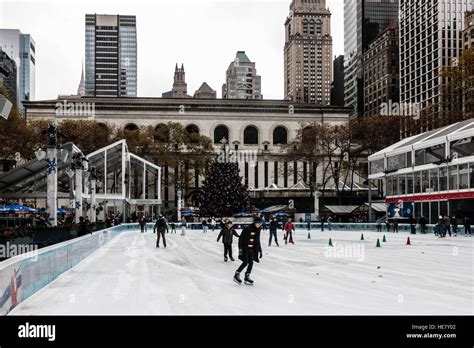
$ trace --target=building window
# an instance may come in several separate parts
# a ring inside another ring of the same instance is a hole
[[[264,186],[266,189],[269,185],[269,168],[268,163],[266,160],[264,163]]]
[[[127,124],[124,129],[126,131],[134,131],[139,130],[139,128],[136,124],[132,123],[128,124]]]
[[[275,128],[273,132],[273,144],[276,145],[283,145],[288,143],[288,133],[285,127],[279,126]]]
[[[199,134],[199,128],[195,125],[189,125],[186,127],[186,131],[190,134]]]
[[[244,144],[249,145],[258,145],[259,141],[259,136],[257,128],[253,126],[249,126],[245,129],[244,134]]]
[[[222,144],[222,141],[225,139],[229,144],[229,131],[227,127],[222,125],[219,126],[214,129],[214,144]]]

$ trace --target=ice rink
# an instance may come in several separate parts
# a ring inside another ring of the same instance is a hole
[[[185,237],[175,234],[167,234],[168,248],[155,248],[156,235],[149,231],[145,234],[131,232],[121,234],[69,271],[18,306],[10,315],[187,315],[191,314],[234,315],[260,314],[277,315],[342,315],[346,314],[403,315],[457,314],[472,315],[474,311],[474,256],[473,239],[462,235],[455,238],[438,239],[431,235],[410,235],[412,246],[406,246],[408,234],[364,233],[365,241],[361,241],[361,232],[327,232],[312,231],[310,240],[306,230],[295,232],[295,245],[284,245],[283,234],[279,231],[280,247],[268,247],[268,232],[262,231],[263,258],[254,268],[252,275],[255,286],[239,285],[231,280],[240,262],[237,258],[235,262],[224,263],[222,242],[216,243],[217,231],[204,235],[199,230],[189,231]],[[378,237],[381,242],[384,234],[388,240],[379,248],[375,248]],[[237,253],[237,239],[234,239],[234,257]],[[334,248],[328,248],[329,237],[333,242]]]

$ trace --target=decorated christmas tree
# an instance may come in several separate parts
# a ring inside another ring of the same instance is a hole
[[[210,166],[206,173],[205,181],[203,187],[200,201],[201,205],[201,216],[230,217],[239,212],[246,211],[250,208],[250,200],[247,188],[242,183],[242,178],[239,174],[239,169],[238,165],[235,161],[229,160],[229,156],[223,156],[221,152]],[[228,155],[228,150],[224,153]]]

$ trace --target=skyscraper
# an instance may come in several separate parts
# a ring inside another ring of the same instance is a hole
[[[363,80],[363,55],[367,50],[370,44],[376,38],[394,21],[398,21],[399,9],[399,0],[344,0],[344,23],[345,63],[345,105],[353,108],[355,113],[360,114],[364,113]]]
[[[35,101],[35,68],[36,64],[35,57],[35,43],[30,34],[22,34],[18,29],[0,29],[0,48],[16,63],[17,73],[17,105],[22,112],[23,109],[22,101]]]
[[[331,83],[333,79],[333,65],[331,26],[331,13],[326,7],[326,0],[292,0],[290,7],[290,14],[285,23],[284,71],[285,99],[297,102],[329,105],[331,101]]]
[[[101,97],[137,97],[137,51],[136,20],[136,16],[108,15],[86,14],[85,67],[86,74],[85,83],[86,94]]]
[[[464,49],[468,49],[474,47],[474,11],[470,11],[465,13],[463,37]]]
[[[256,64],[250,60],[244,51],[238,51],[235,59],[229,66],[226,73],[226,82],[223,86],[222,93],[222,99],[263,99],[261,92],[261,76],[257,75]]]
[[[345,56],[341,55],[334,59],[334,78],[331,87],[331,105],[338,106],[344,106],[344,57]]]
[[[7,90],[12,100],[16,100],[17,96],[17,71],[16,64],[0,47],[0,82]]]
[[[462,32],[464,24],[465,11],[472,10],[474,5],[471,0],[435,0],[431,1],[409,0],[401,0],[400,17],[400,82],[401,104],[416,105],[420,110],[429,107],[434,107],[430,124],[426,124],[428,129],[439,126],[436,109],[442,102],[442,92],[443,78],[439,74],[442,68],[452,64],[452,60],[459,57],[463,47]]]

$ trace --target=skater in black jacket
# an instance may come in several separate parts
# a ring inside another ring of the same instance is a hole
[[[160,215],[160,216],[156,223],[154,227],[154,233],[157,232],[157,240],[156,247],[159,248],[160,238],[161,236],[163,239],[163,244],[166,249],[166,245],[165,232],[168,232],[168,227],[165,219],[163,215]]]
[[[259,259],[262,258],[262,250],[260,240],[260,234],[262,223],[262,218],[256,217],[253,224],[245,228],[242,232],[239,239],[239,259],[242,260],[242,264],[237,270],[234,276],[234,281],[239,284],[243,283],[240,277],[240,273],[247,267],[244,280],[245,284],[249,285],[253,285],[254,281],[250,279],[250,275],[253,267],[253,262],[259,262]]]
[[[223,237],[224,253],[224,261],[227,262],[228,260],[227,254],[229,257],[231,261],[235,261],[232,255],[232,250],[233,236],[239,237],[238,233],[236,231],[233,227],[233,225],[232,221],[227,221],[226,224],[219,234],[217,240],[218,243],[221,237]]]
[[[277,240],[277,234],[278,222],[272,217],[270,222],[269,225],[270,238],[269,241],[269,246],[271,246],[272,238],[274,238],[276,244],[279,248],[278,238]]]

